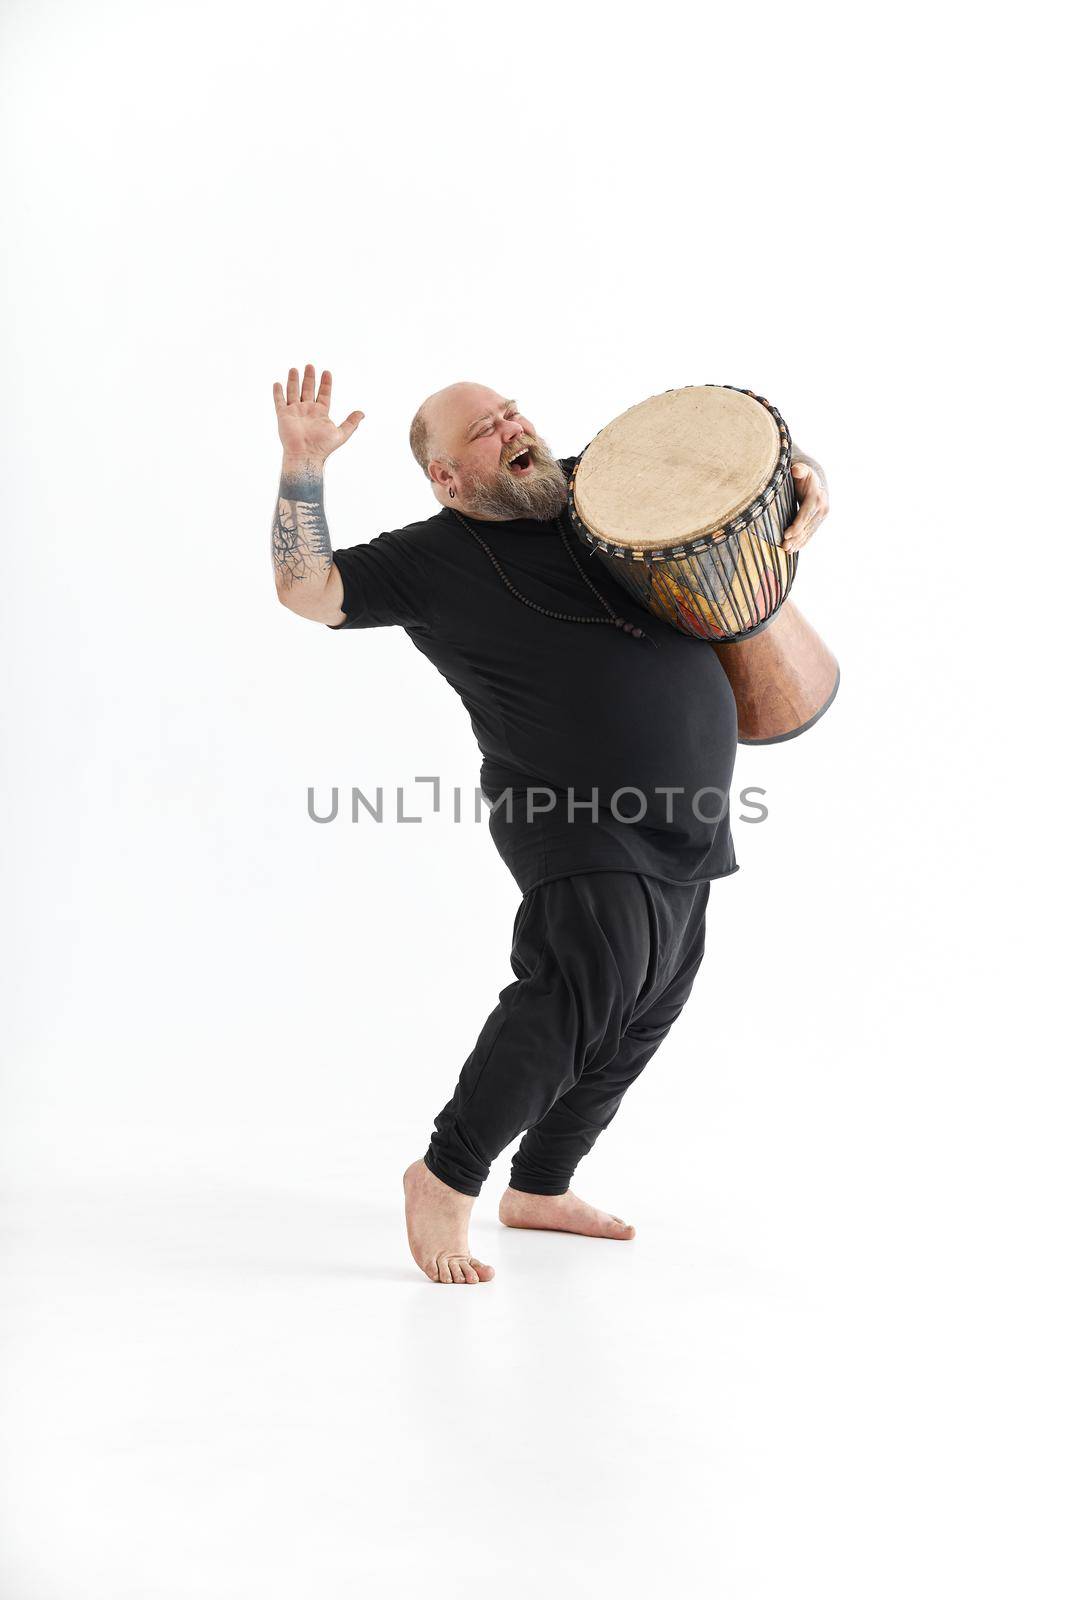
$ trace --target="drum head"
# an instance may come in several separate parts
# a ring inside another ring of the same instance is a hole
[[[676,389],[652,397],[631,408],[603,428],[582,455],[573,483],[574,507],[590,534],[625,549],[651,550],[678,545],[719,528],[750,506],[771,480],[783,446],[779,426],[769,409],[749,395],[727,387],[707,385]]]

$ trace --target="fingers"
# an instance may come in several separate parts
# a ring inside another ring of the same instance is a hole
[[[347,442],[365,415],[358,410],[351,413],[338,425],[339,431],[342,435],[342,442]]]
[[[273,384],[273,393],[276,410],[279,414],[285,404],[293,405],[297,402],[321,404],[328,413],[332,396],[332,373],[327,369],[323,370],[317,396],[315,392],[315,370],[312,363],[305,366],[302,384],[298,368],[290,367],[284,394],[280,383]],[[350,414],[340,426],[346,441],[365,415],[360,410]]]
[[[793,462],[791,470],[798,493],[797,517],[783,535],[783,548],[790,553],[797,551],[809,541],[819,524],[828,512],[828,496],[818,476],[806,462]]]
[[[816,518],[810,518],[803,520],[798,518],[787,531],[783,541],[783,549],[788,553],[794,553],[803,548],[811,538],[820,519]]]

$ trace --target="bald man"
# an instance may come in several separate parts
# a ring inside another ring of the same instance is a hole
[[[685,1005],[703,957],[709,884],[735,870],[728,799],[736,746],[735,700],[714,651],[636,607],[592,549],[576,541],[565,514],[573,457],[557,459],[515,401],[474,382],[455,383],[424,400],[410,426],[410,446],[440,508],[435,515],[334,552],[323,508],[324,460],[354,434],[364,413],[330,421],[331,375],[308,366],[273,388],[284,458],[272,539],[277,594],[287,609],[334,630],[398,625],[460,695],[482,753],[481,788],[491,804],[490,835],[521,891],[510,956],[516,980],[503,990],[435,1123],[426,1153],[404,1171],[408,1240],[414,1260],[432,1282],[471,1285],[491,1280],[494,1268],[470,1253],[468,1218],[494,1159],[521,1134],[498,1215],[505,1225],[628,1240],[634,1227],[576,1197],[570,1179]],[[785,547],[803,546],[827,510],[825,481],[817,463],[793,450],[799,505]]]

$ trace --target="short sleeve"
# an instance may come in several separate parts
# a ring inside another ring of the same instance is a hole
[[[411,540],[395,532],[385,532],[366,543],[335,551],[333,559],[342,579],[344,622],[331,626],[334,630],[395,625],[406,627],[428,627],[432,621],[431,586],[423,553],[416,549]]]

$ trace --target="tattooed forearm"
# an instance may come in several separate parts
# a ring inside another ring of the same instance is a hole
[[[323,464],[309,459],[301,462],[284,461],[272,531],[272,549],[276,583],[280,589],[289,589],[298,584],[314,587],[327,579],[332,563],[332,548],[324,510]]]

